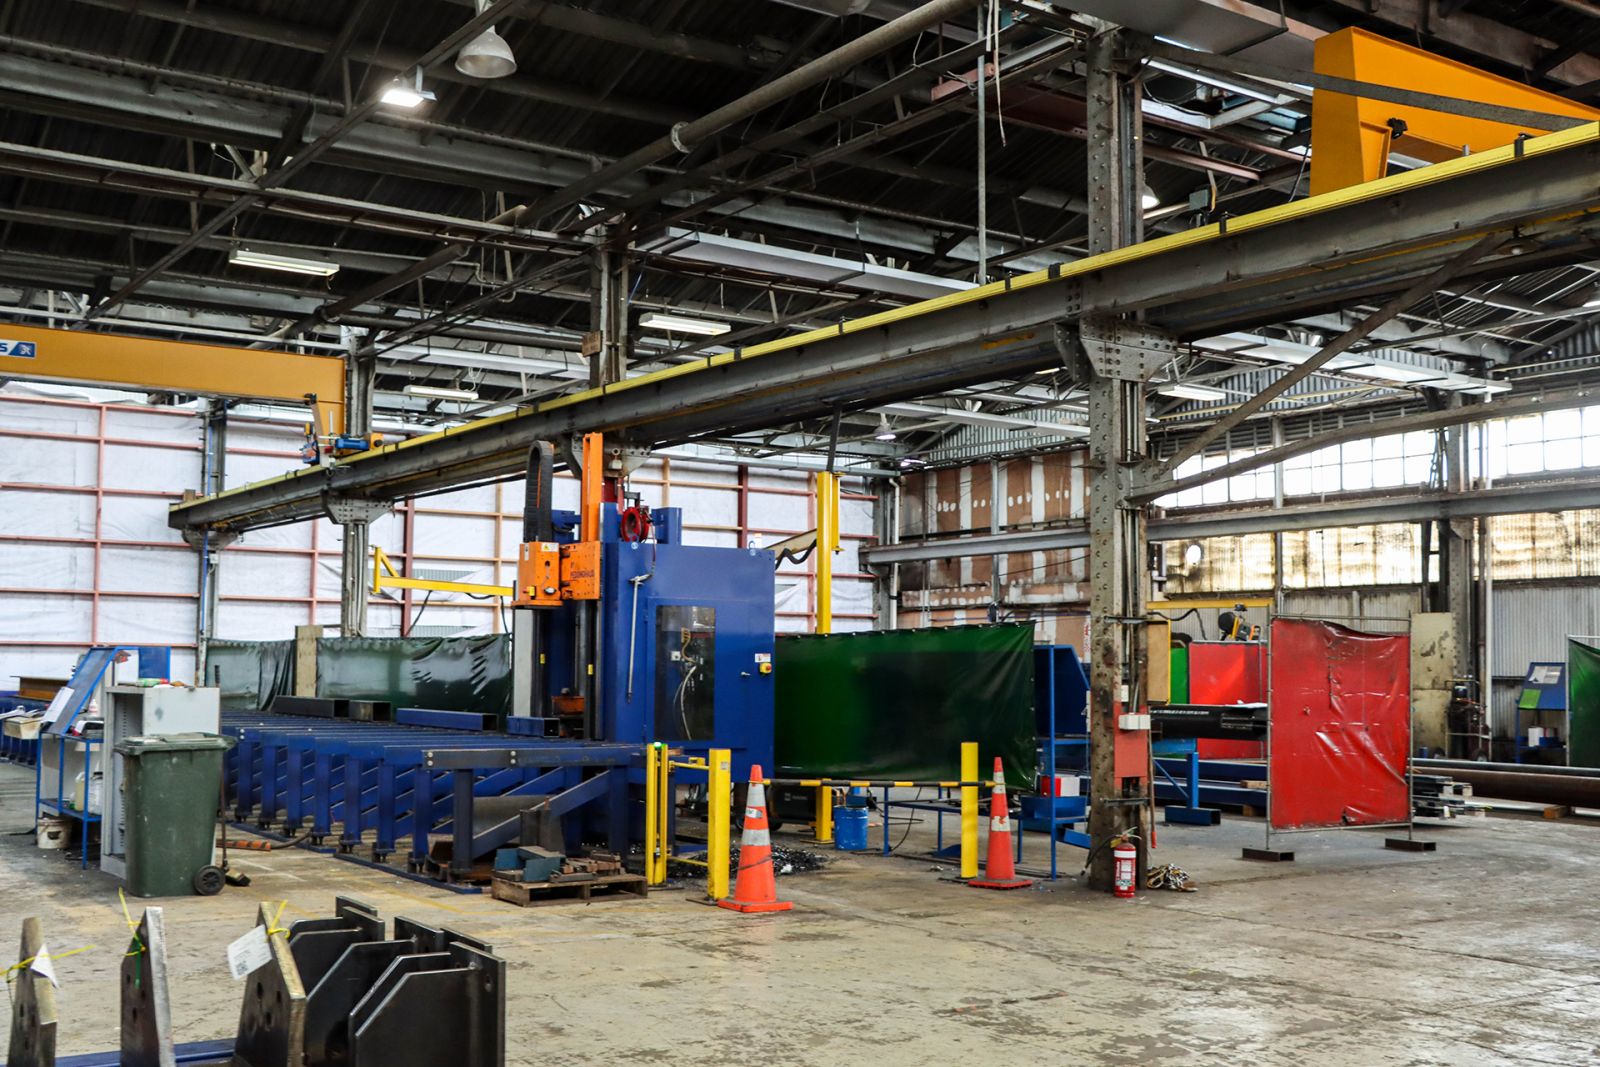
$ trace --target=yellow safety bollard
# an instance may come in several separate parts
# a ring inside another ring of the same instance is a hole
[[[671,760],[670,751],[664,743],[658,742],[657,783],[656,836],[660,846],[654,856],[656,884],[663,884],[667,878],[668,857],[673,848],[673,841],[669,830],[671,810],[673,800],[671,782]]]
[[[826,784],[819,784],[816,789],[814,840],[818,843],[830,843],[834,840],[832,811],[833,801],[832,787]]]
[[[731,749],[712,749],[708,754],[708,772],[707,811],[708,825],[706,858],[708,865],[707,894],[713,900],[721,900],[729,896],[729,871],[730,867],[732,782],[731,777]]]
[[[970,879],[978,876],[978,849],[979,793],[977,785],[962,785],[961,790],[961,840],[960,863],[961,878]],[[963,782],[977,782],[979,775],[979,760],[978,743],[965,741],[961,744],[960,777]]]
[[[657,743],[650,743],[646,748],[645,799],[645,838],[644,843],[645,873],[648,886],[660,885],[664,879],[658,881],[656,856],[661,844],[657,837],[657,813],[660,803],[658,795],[658,763],[663,757]]]

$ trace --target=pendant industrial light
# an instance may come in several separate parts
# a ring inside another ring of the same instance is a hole
[[[461,74],[478,79],[495,79],[511,75],[517,70],[517,64],[511,49],[491,25],[460,49],[455,61],[455,67]],[[476,0],[476,10],[480,15],[489,5],[491,0]]]

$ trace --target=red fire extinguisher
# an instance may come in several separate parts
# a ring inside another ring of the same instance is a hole
[[[1113,895],[1119,898],[1130,899],[1135,897],[1137,852],[1135,845],[1126,838],[1118,838],[1113,847]]]

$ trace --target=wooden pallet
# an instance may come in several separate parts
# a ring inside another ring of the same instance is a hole
[[[621,900],[642,899],[647,895],[647,881],[642,875],[621,874],[600,876],[590,880],[563,882],[543,882],[529,883],[496,876],[492,879],[491,890],[493,898],[515,904],[522,907],[545,906],[610,898]]]

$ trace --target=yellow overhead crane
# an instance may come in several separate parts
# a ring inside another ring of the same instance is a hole
[[[0,378],[103,386],[158,392],[191,394],[232,399],[277,401],[310,406],[315,437],[332,440],[345,434],[345,361],[340,357],[144,338],[78,330],[59,330],[0,322]]]
[[[1513,144],[1522,136],[1550,133],[1559,127],[1555,122],[1538,129],[1318,89],[1313,96],[1311,132],[1310,193],[1315,196],[1385,177],[1391,151],[1433,164]],[[1355,27],[1320,36],[1314,46],[1314,70],[1319,74],[1561,116],[1584,120],[1600,120],[1600,110]]]

